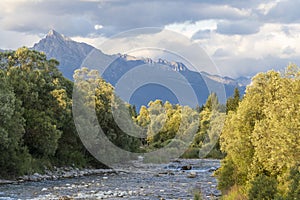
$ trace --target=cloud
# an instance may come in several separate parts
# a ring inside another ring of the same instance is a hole
[[[167,38],[161,36],[165,30],[171,30],[199,43],[206,53],[213,58],[222,72],[228,76],[246,75],[270,68],[274,65],[286,66],[289,61],[299,62],[300,50],[297,46],[300,41],[300,15],[298,11],[299,1],[286,0],[282,1],[278,0],[253,0],[249,1],[231,0],[226,1],[216,0],[195,0],[187,1],[171,0],[161,1],[157,0],[149,1],[119,0],[80,0],[64,1],[54,0],[50,1],[44,0],[1,0],[0,5],[1,9],[0,20],[0,48],[16,48],[24,45],[31,46],[47,33],[49,29],[54,29],[63,34],[79,41],[86,42],[102,49],[101,43],[112,36],[117,43],[113,44],[114,54],[120,48],[125,48],[124,44],[130,41],[134,44],[139,43],[146,46],[153,45],[168,49],[178,49],[189,54],[189,60],[197,59],[199,52],[182,40],[177,40],[174,36]],[[170,59],[178,59],[163,52],[141,50],[134,53],[141,56],[166,57]],[[138,34],[132,34],[129,29],[137,29]],[[161,29],[147,29],[142,27],[158,27]],[[207,66],[205,70],[211,70]]]
[[[297,1],[288,0],[284,0],[286,1],[281,1],[278,3],[271,9],[270,10],[266,16],[265,19],[271,22],[284,23],[299,23],[300,21],[300,12],[299,14],[300,1],[296,0]]]
[[[210,38],[213,33],[213,31],[211,30],[200,30],[196,32],[196,34],[195,32],[191,38],[193,40],[197,40],[206,39]]]
[[[226,60],[214,60],[220,70],[220,73],[225,76],[235,77],[246,76],[254,76],[256,73],[261,72],[265,72],[271,70],[281,71],[290,63],[300,63],[300,58],[298,57],[283,58],[279,58],[276,56],[266,56],[268,57],[260,58],[251,58],[237,57]],[[231,66],[235,66],[236,67],[231,67]]]
[[[61,1],[55,0],[49,1],[42,0],[38,1],[18,1],[18,3],[11,1],[0,1],[1,7],[5,7],[0,23],[4,29],[12,31],[37,33],[46,32],[52,27],[63,33],[70,36],[87,36],[94,33],[102,34],[110,36],[123,31],[135,28],[148,27],[163,27],[169,24],[176,23],[182,23],[186,21],[190,21],[194,22],[207,19],[226,19],[230,20],[234,19],[247,18],[251,13],[245,9],[241,9],[222,3],[210,3],[203,1],[191,1],[188,3],[180,1],[164,1],[164,4],[160,1],[133,1],[129,0],[119,1],[81,1],[77,0],[69,1]],[[95,31],[94,24],[101,24],[104,28]]]
[[[95,30],[99,30],[103,28],[103,26],[98,24],[94,26]]]
[[[17,48],[24,46],[32,47],[31,46],[40,39],[40,37],[34,34],[19,33],[17,32],[1,30],[0,28],[0,42],[1,46],[0,48],[3,49],[8,50],[6,49],[14,50]]]
[[[216,32],[221,34],[228,35],[241,35],[254,34],[260,31],[260,27],[262,24],[258,21],[241,20],[237,21],[226,21],[228,20],[218,23]]]
[[[218,57],[226,57],[231,55],[229,51],[227,51],[222,48],[218,48],[212,56],[215,58]]]
[[[287,47],[283,49],[282,53],[286,55],[291,55],[295,53],[296,53],[296,49],[289,46],[287,46]]]

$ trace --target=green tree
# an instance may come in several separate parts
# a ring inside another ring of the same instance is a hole
[[[291,169],[295,166],[299,165],[300,155],[299,143],[300,117],[298,110],[300,105],[300,71],[298,67],[291,64],[283,74],[273,71],[256,75],[253,79],[251,85],[247,87],[246,94],[235,112],[229,111],[221,137],[221,148],[227,155],[225,159],[227,163],[233,163],[229,166],[234,169],[232,175],[235,178],[230,178],[231,182],[226,185],[227,179],[222,174],[229,170],[227,166],[223,165],[218,172],[219,176],[220,188],[224,191],[228,190],[232,185],[237,185],[241,187],[245,195],[252,188],[262,187],[259,182],[258,177],[265,175],[276,181],[277,191],[277,196],[285,196],[289,190],[289,176]],[[257,183],[259,185],[253,186]]]
[[[263,174],[262,174],[258,176],[251,182],[251,187],[249,191],[249,195],[248,196],[249,200],[274,200],[277,192],[277,182],[275,178],[273,177],[269,177]]]
[[[195,148],[199,148],[199,152],[198,156],[202,157],[206,156],[213,157],[218,157],[222,155],[219,148],[219,137],[223,124],[225,118],[225,114],[220,112],[221,106],[215,93],[212,93],[208,98],[204,105],[202,110],[199,115],[199,128],[197,133],[194,138],[193,143],[192,141],[191,147]],[[210,151],[211,153],[207,155]]]
[[[63,78],[57,68],[58,62],[54,60],[47,60],[45,54],[30,50],[24,47],[17,50],[3,55],[2,60],[8,60],[5,70],[6,70],[11,84],[14,89],[16,96],[22,103],[24,110],[23,116],[26,122],[25,129],[24,142],[33,156],[38,157],[43,157],[54,156],[57,148],[58,140],[62,133],[61,129],[63,125],[62,123],[64,116],[65,102],[65,90],[60,83]]]
[[[230,111],[236,111],[240,101],[240,93],[238,89],[239,88],[235,88],[233,97],[228,98],[226,102],[226,113],[228,113]]]
[[[21,103],[16,97],[13,91],[13,89],[10,85],[5,71],[0,70],[0,158],[0,177],[10,178],[15,177],[22,174],[30,171],[31,158],[26,148],[23,144],[23,136],[25,131],[24,129],[25,121],[23,117],[23,110],[21,107]]]
[[[127,124],[132,123],[133,119],[127,105],[118,97],[114,93],[114,88],[108,83],[104,81],[96,70],[90,70],[86,68],[84,68],[75,71],[74,78],[77,84],[78,89],[84,92],[84,96],[86,104],[88,104],[84,106],[90,107],[95,109],[98,122],[107,138],[116,145],[121,148],[130,151],[139,151],[140,142],[139,138],[134,137],[129,135],[121,129],[118,125],[126,124],[123,127]],[[114,118],[113,111],[117,111],[115,114],[119,115],[118,119],[125,119],[120,121],[116,122]],[[133,130],[135,128],[133,126],[126,130]]]

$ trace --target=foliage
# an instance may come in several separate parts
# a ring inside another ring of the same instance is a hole
[[[300,171],[299,166],[291,169],[289,180],[290,180],[289,191],[287,196],[287,200],[294,200],[299,199],[300,195]]]
[[[73,104],[72,100],[73,82],[63,77],[57,68],[58,62],[52,59],[48,60],[44,54],[24,47],[15,51],[0,53],[0,154],[0,177],[10,178],[35,171],[41,171],[45,166],[50,167],[54,165],[75,165],[81,167],[89,165],[100,166],[104,166],[89,154],[83,145],[77,133],[73,118],[72,108]],[[97,86],[95,94],[87,97],[96,99],[96,110],[98,119],[108,136],[114,143],[124,149],[133,151],[139,148],[140,142],[137,138],[131,137],[121,131],[113,119],[111,107],[120,105],[120,111],[125,112],[128,108],[133,118],[136,115],[134,107],[128,106],[115,96],[113,87],[98,76],[96,72],[83,69],[77,73],[90,75],[90,81],[94,81]]]
[[[14,177],[27,172],[30,171],[30,159],[31,159],[26,147],[23,145],[23,141],[24,129],[25,121],[23,117],[23,110],[21,107],[21,103],[16,97],[7,77],[6,73],[0,70],[0,158],[1,156],[0,164],[1,168],[0,172],[0,176],[5,178],[10,177]]]
[[[225,123],[220,140],[221,148],[227,155],[221,167],[218,172],[219,184],[220,189],[224,192],[228,191],[233,185],[237,185],[242,188],[243,194],[252,193],[254,191],[266,189],[268,191],[270,190],[261,184],[261,180],[270,179],[276,181],[276,198],[280,196],[284,197],[291,190],[289,176],[291,169],[299,165],[300,155],[299,142],[300,144],[300,115],[299,111],[300,107],[300,71],[298,67],[291,64],[283,74],[273,71],[256,75],[253,79],[251,85],[247,88],[246,93],[243,99],[240,103],[236,111],[229,111]],[[227,178],[224,174],[228,174]],[[264,198],[271,198],[267,196]]]
[[[130,127],[129,124],[133,124],[132,121],[132,115],[135,115],[131,106],[126,106],[124,102],[114,94],[114,88],[110,84],[105,82],[99,75],[98,71],[94,70],[88,70],[87,68],[83,68],[75,71],[74,78],[77,83],[76,85],[80,91],[86,92],[83,95],[86,100],[87,107],[88,105],[95,109],[98,122],[107,138],[116,145],[121,148],[133,152],[139,150],[140,142],[138,138],[126,134],[126,132],[134,131],[134,127]],[[125,133],[120,127],[127,128]],[[119,119],[118,124],[114,119]]]
[[[240,93],[238,89],[239,88],[235,88],[233,97],[228,98],[226,102],[226,113],[228,113],[230,111],[236,111],[238,107],[240,100]]]
[[[199,105],[196,109],[192,109],[187,106],[173,105],[166,101],[164,104],[161,100],[157,100],[149,102],[148,107],[142,106],[139,113],[135,119],[137,125],[141,127],[143,132],[146,133],[146,139],[143,143],[149,151],[156,148],[161,148],[167,145],[172,141],[178,140],[182,141],[181,145],[186,146],[186,150],[181,157],[186,158],[194,158],[205,157],[221,158],[224,156],[219,147],[219,135],[221,131],[226,114],[221,112],[222,106],[220,105],[216,94],[212,93],[209,97],[205,105],[200,108]]]
[[[270,200],[274,199],[277,192],[277,182],[275,178],[274,177],[270,177],[263,174],[258,175],[260,176],[255,177],[255,178],[251,183],[251,187],[249,191],[248,198],[250,200]]]

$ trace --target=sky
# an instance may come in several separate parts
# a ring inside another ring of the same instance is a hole
[[[298,10],[300,6],[300,0],[251,0],[247,1],[235,0],[192,0],[188,1],[168,0],[138,1],[127,0],[0,0],[0,49],[16,49],[24,45],[30,47],[44,37],[51,28],[77,41],[88,43],[107,53],[121,53],[125,45],[132,47],[132,43],[137,41],[145,47],[155,47],[168,50],[181,49],[177,53],[181,55],[188,55],[188,61],[201,57],[197,48],[193,48],[195,44],[199,45],[203,50],[211,60],[221,75],[233,77],[246,76],[252,76],[258,72],[265,71],[270,69],[281,70],[290,63],[300,64],[300,14]],[[132,50],[127,48],[126,52],[130,52],[136,56],[142,56],[155,58],[165,57],[172,59],[160,51]],[[135,33],[133,37],[125,33]],[[157,27],[154,29],[147,29],[147,27]],[[106,46],[102,44],[108,41]],[[113,45],[108,48],[107,44]],[[182,35],[185,39],[180,39]],[[115,42],[111,42],[113,37]]]

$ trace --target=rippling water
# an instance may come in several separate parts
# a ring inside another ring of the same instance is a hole
[[[128,199],[157,199],[161,198],[168,199],[193,199],[194,192],[201,190],[205,197],[203,198],[210,199],[211,194],[218,192],[216,189],[216,182],[215,178],[211,176],[213,170],[219,167],[220,164],[218,160],[182,160],[166,164],[146,164],[136,163],[133,165],[122,168],[123,172],[108,174],[96,175],[76,178],[56,180],[54,181],[28,182],[17,184],[9,184],[0,186],[0,199],[11,200],[22,199],[58,199],[63,196],[67,196],[76,199],[117,199],[121,198]],[[193,169],[184,171],[180,169],[186,165],[190,165]],[[187,178],[190,173],[196,174],[196,178]]]

